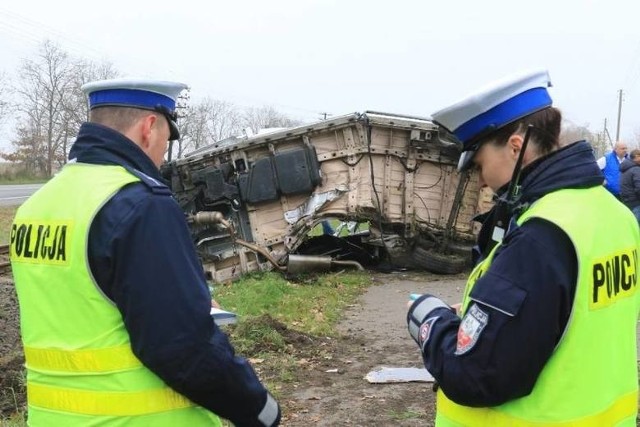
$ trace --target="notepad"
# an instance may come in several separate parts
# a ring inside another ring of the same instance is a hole
[[[213,318],[215,322],[218,326],[230,324],[233,324],[237,322],[237,316],[235,313],[223,310],[218,308],[212,307],[210,313]]]

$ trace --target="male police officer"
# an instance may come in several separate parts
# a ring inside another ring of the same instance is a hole
[[[139,80],[105,80],[82,86],[89,98],[90,122],[83,124],[70,153],[71,161],[50,181],[18,209],[11,235],[11,259],[19,300],[27,370],[28,418],[31,426],[209,426],[222,425],[216,413],[239,426],[274,426],[280,422],[279,406],[263,386],[246,360],[235,356],[233,348],[210,316],[210,295],[182,212],[157,172],[166,152],[168,140],[179,136],[175,120],[176,97],[186,86],[181,83]]]
[[[536,71],[509,78],[490,86],[456,104],[433,114],[433,120],[454,133],[464,145],[459,168],[477,167],[482,181],[502,196],[515,170],[523,164],[522,177],[507,203],[499,202],[481,234],[498,243],[481,242],[482,259],[472,272],[464,294],[460,317],[441,299],[425,294],[412,304],[407,317],[410,335],[419,343],[425,365],[439,383],[436,422],[438,426],[556,426],[577,425],[602,426],[635,425],[638,392],[636,330],[640,301],[638,286],[638,254],[640,234],[635,217],[602,186],[602,176],[588,144],[583,140],[561,148],[559,144],[561,114],[552,104],[547,88],[550,84],[547,71]],[[611,238],[609,224],[616,223],[616,239]]]

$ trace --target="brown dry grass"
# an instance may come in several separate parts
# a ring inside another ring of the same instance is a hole
[[[10,228],[18,206],[0,206],[0,244],[8,244],[10,239]]]

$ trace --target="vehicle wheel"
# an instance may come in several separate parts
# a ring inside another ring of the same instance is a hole
[[[461,255],[439,253],[416,246],[412,254],[412,258],[416,266],[433,273],[440,274],[457,274],[463,271],[465,266],[465,260]]]
[[[416,247],[420,247],[426,250],[430,249],[435,247],[437,242],[436,242],[435,238],[426,236],[418,235],[415,240],[415,245]]]
[[[447,251],[453,254],[461,256],[464,260],[466,264],[470,266],[472,263],[473,256],[472,255],[473,243],[457,241],[452,241],[447,244]]]

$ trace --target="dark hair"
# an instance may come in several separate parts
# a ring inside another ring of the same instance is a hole
[[[561,127],[562,116],[560,110],[554,107],[547,107],[547,108],[526,116],[501,128],[482,139],[479,143],[491,142],[496,145],[501,146],[505,145],[511,135],[515,133],[524,133],[529,125],[533,125],[533,129],[531,130],[529,143],[534,143],[541,155],[547,154],[555,150],[559,145],[559,139]]]
[[[121,132],[125,132],[143,117],[155,113],[150,111],[141,109],[126,107],[107,106],[94,108],[90,112],[89,121],[92,122],[101,124]]]
[[[630,157],[633,159],[640,157],[640,149],[635,149],[630,152]]]

